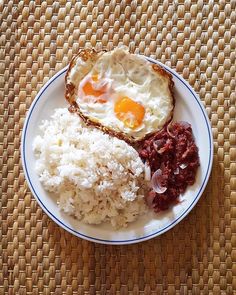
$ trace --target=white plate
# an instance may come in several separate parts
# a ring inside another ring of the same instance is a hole
[[[161,64],[166,70],[172,74],[175,85],[175,90],[176,104],[174,114],[174,120],[184,120],[191,123],[196,142],[199,149],[200,163],[195,184],[189,187],[186,192],[181,198],[182,202],[165,212],[158,214],[150,213],[140,218],[135,222],[130,224],[127,228],[116,231],[108,224],[96,225],[87,225],[68,216],[59,210],[56,203],[55,198],[44,190],[35,171],[35,159],[32,147],[32,142],[36,134],[40,134],[38,127],[43,119],[49,118],[56,108],[67,106],[64,96],[64,84],[67,67],[63,69],[59,72],[46,83],[36,97],[31,106],[24,124],[21,148],[21,152],[24,172],[29,186],[34,196],[42,208],[55,222],[66,230],[79,237],[95,242],[107,244],[130,244],[144,241],[157,236],[165,232],[170,229],[182,220],[192,209],[199,199],[205,188],[211,171],[213,158],[213,142],[210,124],[205,110],[200,100],[196,94],[185,80],[175,72],[166,66],[152,59],[148,58],[151,62]]]

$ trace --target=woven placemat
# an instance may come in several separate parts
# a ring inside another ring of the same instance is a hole
[[[235,68],[236,1],[154,1],[111,1],[107,0],[95,1],[29,1],[0,1],[1,48],[0,57],[0,93],[1,97],[0,114],[0,150],[2,173],[0,273],[0,294],[235,294],[236,290],[236,128]],[[44,214],[32,196],[26,184],[22,169],[19,149],[22,128],[26,112],[38,91],[46,81],[69,62],[78,49],[88,45],[98,48],[112,49],[119,44],[128,45],[131,51],[154,57],[174,69],[188,81],[196,91],[205,105],[212,125],[214,138],[214,164],[211,178],[203,196],[191,213],[177,226],[158,238],[139,244],[127,246],[108,246],[96,244],[77,238],[60,228]]]

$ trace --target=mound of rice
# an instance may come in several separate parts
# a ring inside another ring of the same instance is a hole
[[[101,131],[91,127],[86,127],[78,115],[72,114],[66,109],[57,109],[49,121],[43,121],[40,127],[42,134],[37,136],[33,143],[33,147],[36,157],[36,170],[39,175],[41,183],[47,191],[57,194],[59,207],[67,213],[86,223],[93,224],[99,224],[103,222],[109,222],[116,228],[127,226],[127,223],[134,221],[140,215],[147,211],[144,199],[144,190],[142,187],[144,183],[144,166],[136,150],[123,141],[105,134]]]

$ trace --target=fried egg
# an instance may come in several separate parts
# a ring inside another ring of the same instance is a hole
[[[173,83],[170,75],[158,66],[153,64],[140,55],[130,54],[125,48],[118,48],[112,51],[98,54],[91,50],[78,55],[71,64],[66,77],[66,97],[71,104],[76,108],[78,112],[85,121],[114,134],[128,141],[133,142],[141,140],[151,133],[160,129],[171,119],[174,105],[172,91]]]

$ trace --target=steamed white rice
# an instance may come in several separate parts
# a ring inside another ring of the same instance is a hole
[[[122,227],[133,221],[146,211],[146,206],[144,200],[144,190],[142,187],[144,183],[144,166],[138,155],[137,151],[125,142],[109,135],[105,134],[101,131],[91,127],[86,127],[78,115],[72,114],[65,108],[55,110],[50,120],[43,121],[40,127],[41,134],[36,137],[33,143],[33,147],[36,157],[36,170],[43,186],[48,192],[53,192],[57,195],[59,207],[67,213],[86,223],[93,224],[99,224],[103,222],[109,222],[115,227]]]

